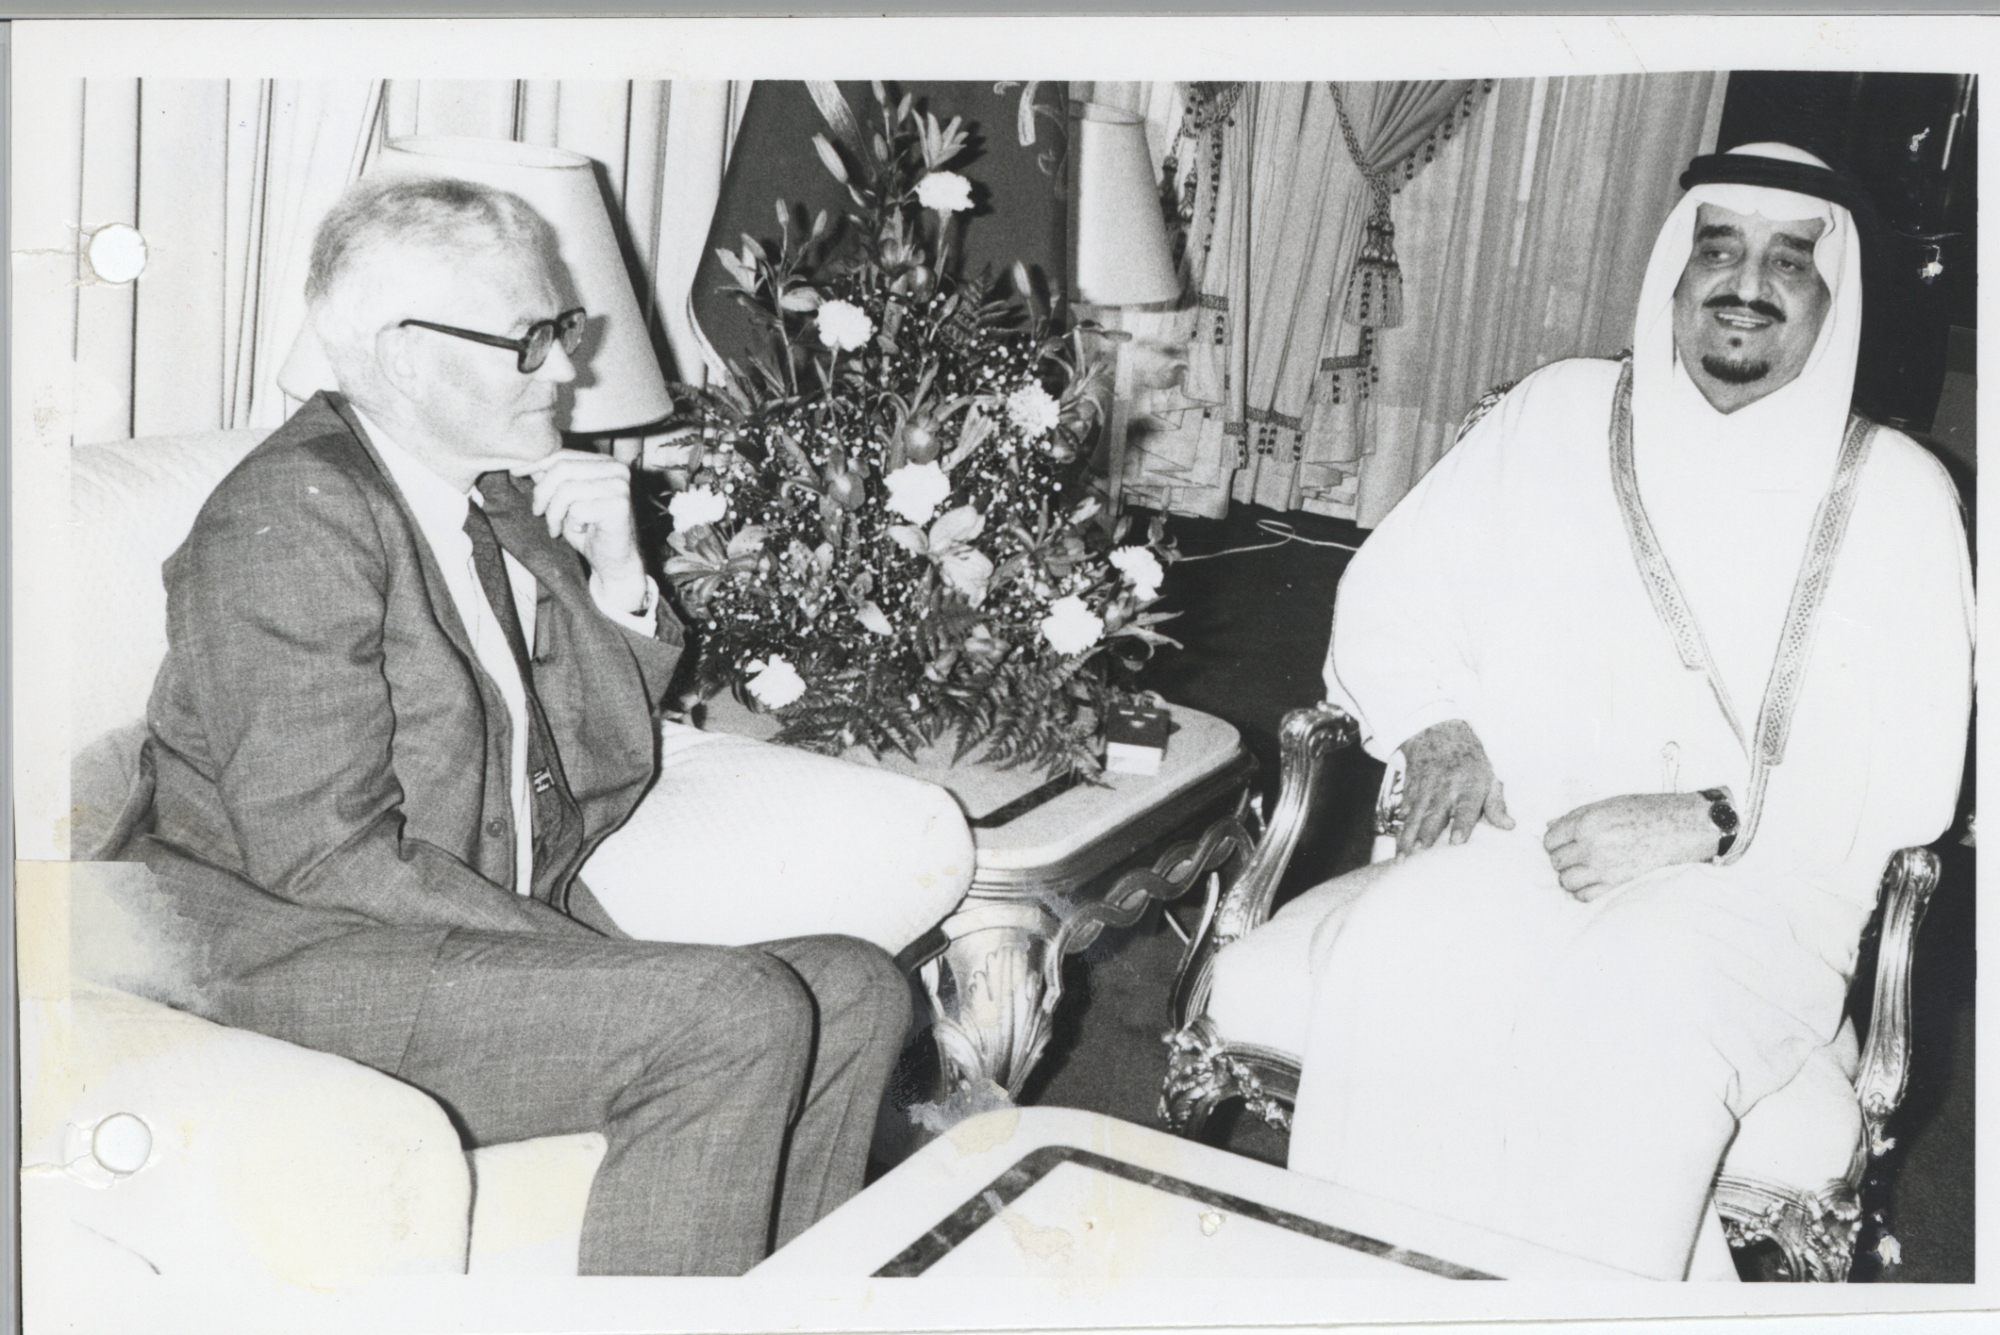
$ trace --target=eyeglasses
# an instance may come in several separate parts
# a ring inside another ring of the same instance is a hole
[[[511,338],[415,319],[404,319],[398,327],[415,326],[490,346],[517,351],[517,369],[524,374],[532,373],[542,366],[555,343],[560,342],[566,354],[574,354],[580,346],[583,328],[587,318],[584,307],[568,309],[555,317],[534,322],[520,338]]]

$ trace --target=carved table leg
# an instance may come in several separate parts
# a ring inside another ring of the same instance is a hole
[[[1045,903],[1018,895],[987,897],[977,891],[941,928],[949,943],[940,957],[923,966],[921,975],[937,1018],[933,1028],[949,1090],[962,1090],[989,1082],[1015,1099],[1051,1038],[1054,1008],[1062,993],[1062,958],[1087,948],[1107,926],[1127,926],[1137,921],[1150,901],[1174,899],[1203,879],[1246,857],[1254,842],[1245,824],[1252,805],[1247,788],[1231,813],[1212,821],[1197,839],[1172,845],[1151,866],[1130,870],[1104,888],[1080,900],[1067,895],[1048,895]]]
[[[1036,903],[984,901],[975,898],[944,924],[950,942],[942,956],[922,967],[922,978],[937,1017],[933,1029],[949,1091],[990,1083],[1015,1098],[1046,1046],[1051,1033],[1048,1010],[1043,1004],[1044,962],[1057,931],[1057,921]]]

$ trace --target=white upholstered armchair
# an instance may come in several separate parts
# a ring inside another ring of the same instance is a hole
[[[596,1132],[465,1151],[444,1110],[421,1092],[351,1061],[216,1024],[98,982],[124,980],[120,969],[69,971],[87,956],[106,960],[106,918],[83,911],[105,900],[96,890],[149,875],[141,865],[101,862],[138,765],[148,693],[167,645],[162,562],[183,541],[208,493],[268,433],[238,429],[80,447],[70,452],[73,586],[91,592],[70,625],[70,843],[79,865],[32,864],[23,881],[21,922],[24,1134],[23,1202],[36,1291],[56,1295],[65,1276],[191,1272],[326,1287],[376,1275],[439,1272],[575,1274],[584,1206],[605,1145]],[[733,945],[818,932],[846,932],[897,951],[943,918],[963,895],[972,873],[972,842],[957,807],[943,789],[883,770],[667,724],[657,801],[649,801],[594,857],[585,875],[634,936]]]
[[[1855,988],[1868,988],[1866,1036],[1859,1043],[1851,1022],[1783,1089],[1759,1102],[1742,1120],[1719,1173],[1712,1199],[1734,1248],[1768,1240],[1778,1248],[1785,1276],[1800,1280],[1845,1281],[1862,1224],[1860,1188],[1871,1159],[1891,1146],[1885,1124],[1902,1099],[1909,1073],[1911,962],[1916,931],[1940,872],[1937,855],[1924,848],[1895,853],[1885,872],[1877,918],[1879,937],[1872,980],[1857,976]],[[1182,1135],[1198,1136],[1216,1107],[1233,1099],[1277,1129],[1287,1129],[1299,1077],[1311,983],[1302,969],[1230,968],[1225,952],[1271,916],[1274,895],[1297,846],[1328,759],[1358,741],[1356,721],[1330,703],[1290,712],[1281,726],[1281,785],[1266,827],[1244,872],[1211,904],[1184,955],[1173,993],[1170,1068],[1162,1096],[1161,1115]],[[1392,764],[1376,807],[1377,853],[1392,852],[1400,773]]]

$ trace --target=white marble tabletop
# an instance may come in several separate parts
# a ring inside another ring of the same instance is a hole
[[[1145,1283],[1163,1281],[1313,1278],[1440,1283],[1471,1279],[1596,1280],[1633,1278],[1619,1271],[1099,1114],[1057,1107],[993,1111],[961,1123],[784,1247],[752,1272],[758,1278],[798,1280],[848,1277]]]

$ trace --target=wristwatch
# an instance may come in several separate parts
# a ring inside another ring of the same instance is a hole
[[[1719,832],[1715,858],[1719,860],[1726,856],[1736,841],[1739,828],[1739,818],[1729,794],[1725,789],[1715,788],[1701,791],[1698,795],[1710,802],[1709,816]]]

